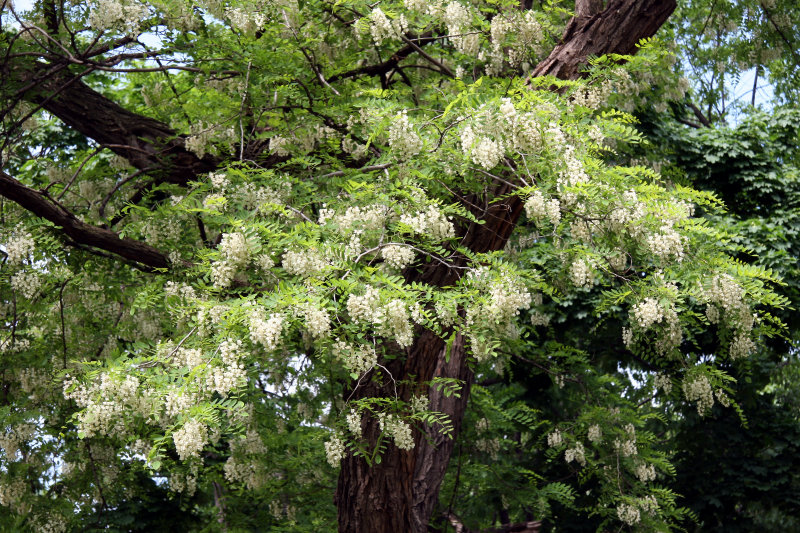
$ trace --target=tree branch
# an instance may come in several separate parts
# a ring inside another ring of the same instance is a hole
[[[590,56],[598,56],[612,53],[621,54],[631,54],[635,52],[637,43],[642,39],[651,37],[663,24],[676,7],[676,0],[610,0],[605,10],[588,17],[573,17],[567,25],[560,42],[546,59],[539,64],[531,74],[530,78],[551,75],[561,79],[575,79],[580,75],[579,70]],[[580,7],[583,11],[591,12],[591,7]],[[584,0],[578,4],[588,3]]]
[[[24,97],[57,117],[67,125],[128,160],[137,169],[160,169],[159,181],[184,185],[200,174],[214,170],[220,164],[217,159],[209,155],[201,159],[185,148],[184,139],[165,124],[157,120],[130,112],[91,88],[75,76],[62,70],[53,73],[49,78],[37,84],[25,93]],[[24,73],[17,72],[25,78],[35,78],[38,71]],[[53,69],[53,65],[41,65],[40,69]]]
[[[48,198],[41,193],[22,184],[4,172],[0,171],[0,194],[34,214],[49,221],[62,228],[61,231],[73,241],[78,244],[101,249],[131,261],[152,268],[169,268],[169,261],[165,254],[145,243],[128,238],[121,238],[113,231],[88,224],[80,220],[60,204]]]

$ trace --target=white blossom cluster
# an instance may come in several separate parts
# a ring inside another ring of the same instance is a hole
[[[583,163],[577,156],[575,148],[568,143],[564,148],[562,156],[562,160],[564,167],[559,173],[559,177],[558,182],[561,187],[573,187],[582,184],[588,183],[590,180]]]
[[[286,157],[290,155],[288,148],[290,147],[290,141],[282,136],[276,135],[270,138],[269,147],[272,152],[276,155],[280,157]]]
[[[32,299],[38,294],[42,284],[42,278],[36,272],[28,271],[19,271],[11,277],[10,282],[12,289],[20,294],[27,299]]]
[[[334,433],[331,437],[330,440],[324,443],[328,463],[334,468],[338,467],[341,460],[345,455],[346,452],[344,443],[338,434]]]
[[[395,341],[402,347],[410,346],[413,340],[413,334],[408,307],[402,300],[393,299],[381,306],[380,294],[377,288],[368,285],[363,295],[350,294],[346,304],[348,313],[354,321],[373,324],[379,334],[394,337]]]
[[[197,481],[196,477],[190,474],[183,474],[175,472],[172,472],[168,479],[169,488],[174,492],[183,494],[189,497],[193,496],[195,494],[197,486]]]
[[[544,29],[536,17],[535,11],[527,10],[523,12],[511,11],[496,15],[491,22],[490,31],[492,46],[490,57],[490,63],[487,67],[487,73],[499,72],[504,56],[512,68],[519,67],[531,52],[538,56],[544,52],[543,45],[545,38]]]
[[[399,245],[389,245],[382,248],[381,254],[386,264],[395,269],[401,270],[413,262],[415,258],[415,254],[411,247]]]
[[[684,396],[687,401],[696,401],[698,414],[703,417],[710,411],[714,403],[714,397],[711,385],[707,377],[702,374],[688,377],[683,381],[683,388]]]
[[[29,424],[18,424],[5,432],[4,434],[0,434],[0,447],[3,451],[8,462],[16,461],[23,443],[27,442],[33,433],[34,427]]]
[[[240,460],[232,454],[223,466],[223,472],[226,479],[232,483],[241,483],[249,490],[254,490],[263,486],[268,480],[266,473],[259,465],[258,461],[252,460]]]
[[[407,30],[408,24],[404,15],[391,19],[377,6],[370,14],[368,20],[370,34],[375,44],[380,45],[386,40],[394,39],[398,41]],[[356,28],[358,32],[362,26],[357,23]]]
[[[641,482],[646,483],[655,480],[656,476],[655,465],[643,462],[639,462],[635,468],[635,473]]]
[[[192,457],[196,457],[206,444],[208,440],[208,427],[203,423],[197,419],[191,418],[184,423],[182,427],[173,433],[173,439],[176,450],[181,460],[185,460]]]
[[[331,323],[329,314],[325,309],[311,303],[308,303],[302,306],[302,313],[307,330],[313,338],[318,339],[327,336],[331,328]]]
[[[429,205],[425,211],[420,211],[415,215],[401,214],[400,222],[409,226],[415,234],[424,235],[432,238],[436,240],[444,240],[455,236],[455,230],[453,224],[444,213],[434,205]]]
[[[664,317],[664,313],[662,307],[656,299],[651,297],[644,300],[632,308],[631,313],[633,320],[641,330],[647,330],[653,325],[662,321]]]
[[[553,447],[559,447],[563,442],[563,438],[560,430],[557,429],[547,435],[547,442],[548,446]]]
[[[20,264],[34,251],[35,245],[35,241],[30,233],[19,228],[14,235],[9,237],[4,245],[5,251],[7,255],[7,260],[10,265],[16,265]]]
[[[638,234],[642,229],[643,226],[638,223],[646,216],[646,207],[644,203],[638,199],[637,193],[634,190],[630,189],[623,192],[621,196],[621,203],[613,208],[608,217],[607,221],[609,228],[613,231],[619,231],[625,228],[632,229],[634,234]]]
[[[744,289],[728,274],[723,274],[714,277],[709,288],[705,293],[709,303],[706,310],[706,315],[712,323],[720,323],[724,320],[734,331],[734,335],[729,347],[729,354],[732,359],[742,358],[747,356],[755,350],[755,344],[750,337],[752,329],[755,323],[755,316],[746,302]]]
[[[569,274],[572,282],[576,287],[583,287],[591,284],[594,279],[594,273],[589,263],[583,259],[576,259],[570,266]]]
[[[648,235],[647,240],[647,244],[651,253],[664,259],[673,258],[677,261],[682,261],[684,257],[684,250],[686,242],[686,238],[677,232],[672,225],[663,225],[659,232]]]
[[[361,375],[371,370],[377,363],[377,355],[373,347],[369,346],[354,346],[338,339],[333,346],[333,355],[343,362],[344,366],[352,372]]]
[[[375,322],[379,325],[378,331],[380,334],[393,336],[398,344],[402,347],[410,347],[413,341],[413,330],[411,324],[407,305],[401,300],[397,299],[391,299],[382,309],[382,319]]]
[[[367,146],[360,144],[349,137],[344,137],[342,140],[342,150],[347,153],[351,155],[353,159],[358,160],[363,159],[366,155],[367,150]]]
[[[505,153],[505,148],[502,142],[487,136],[481,136],[475,131],[471,125],[466,125],[461,132],[461,140],[462,150],[470,157],[473,162],[487,170],[494,168],[500,161]]]
[[[229,286],[232,281],[234,276],[239,269],[247,265],[250,257],[250,246],[245,235],[239,232],[223,234],[218,248],[222,257],[220,261],[215,262],[212,266],[211,272],[214,283],[217,287],[224,288]]]
[[[602,431],[599,425],[593,424],[588,428],[587,435],[588,440],[593,443],[597,443],[601,441],[602,437]]]
[[[364,230],[379,230],[384,228],[387,220],[388,209],[386,205],[374,204],[365,206],[349,206],[343,213],[337,214],[331,209],[324,209],[320,210],[319,223],[324,225],[329,218],[344,232],[348,232],[357,227]]]
[[[256,489],[264,485],[268,479],[266,473],[257,458],[267,453],[267,448],[257,431],[249,429],[243,437],[230,441],[231,454],[223,467],[225,478],[232,483],[240,483],[250,490]]]
[[[165,297],[178,297],[186,300],[190,300],[196,298],[196,293],[193,287],[184,283],[178,283],[171,281],[167,281],[164,287]]]
[[[430,401],[428,396],[424,395],[416,395],[412,398],[411,405],[412,411],[417,413],[427,411],[430,405]]]
[[[288,251],[284,253],[282,260],[282,265],[285,271],[290,274],[302,277],[310,277],[318,275],[325,269],[328,264],[317,252],[310,250],[301,251]]]
[[[553,226],[557,227],[561,219],[561,205],[558,199],[554,198],[547,200],[544,196],[541,191],[537,189],[526,200],[524,206],[526,213],[528,217],[535,220],[548,219]]]
[[[663,390],[665,394],[669,394],[672,389],[672,383],[671,379],[668,374],[662,373],[658,373],[654,378],[654,384],[656,388]]]
[[[102,31],[112,29],[116,29],[131,34],[136,32],[139,28],[143,21],[147,18],[148,10],[146,6],[137,2],[133,1],[124,2],[120,0],[97,0],[91,7],[88,20],[89,26],[98,31]]]
[[[229,6],[225,8],[225,14],[233,28],[250,35],[259,29],[264,27],[268,19],[266,14],[240,8],[235,8]]]
[[[498,324],[507,324],[524,309],[529,309],[532,299],[532,297],[526,286],[520,280],[511,278],[510,276],[502,276],[491,281],[486,288],[488,290],[489,302],[485,308],[485,312],[491,320]]]
[[[18,377],[21,389],[33,399],[49,386],[50,379],[48,372],[45,370],[37,368],[21,368]]]
[[[565,452],[565,461],[568,463],[574,461],[578,463],[582,466],[586,465],[585,452],[584,445],[580,442],[576,442],[573,447],[568,448]]]
[[[183,390],[171,390],[166,395],[164,401],[166,417],[175,417],[187,411],[199,402],[199,399],[197,395],[191,392]]]
[[[20,479],[15,479],[9,482],[0,483],[0,505],[7,507],[15,507],[17,503],[21,500],[26,493],[26,484],[24,480]]]
[[[190,127],[191,134],[186,137],[184,142],[186,149],[194,153],[201,159],[209,152],[209,147],[213,151],[214,149],[211,143],[216,142],[226,143],[231,150],[237,139],[236,131],[232,126],[224,129],[212,124],[207,124],[203,122],[198,122]]]
[[[231,195],[238,205],[247,210],[268,210],[269,206],[273,204],[280,205],[284,203],[287,196],[290,192],[289,185],[275,189],[267,186],[259,186],[253,183],[243,183],[237,187]]]
[[[260,344],[268,351],[273,351],[277,349],[280,343],[282,333],[285,319],[284,315],[279,313],[272,313],[267,320],[262,309],[252,311],[249,318],[249,330],[251,339],[253,343]]]
[[[355,410],[351,410],[349,414],[346,416],[346,420],[349,431],[353,434],[355,438],[360,438],[362,434],[362,418],[360,414]]]
[[[624,457],[629,457],[637,454],[635,430],[634,426],[631,424],[627,424],[624,428],[628,438],[620,440],[619,438],[614,440],[614,448]]]
[[[632,329],[623,329],[623,339],[628,349],[632,348],[634,340],[634,332],[644,332],[659,324],[658,335],[654,346],[659,354],[666,355],[673,349],[679,346],[683,338],[679,318],[673,306],[665,307],[655,298],[649,297],[632,307],[631,314],[631,321]]]
[[[389,127],[388,136],[388,142],[393,151],[402,159],[407,159],[416,155],[421,151],[423,143],[419,135],[411,124],[408,117],[407,112],[403,110],[395,117]]]
[[[246,373],[242,359],[246,355],[242,350],[242,340],[236,340],[226,339],[220,345],[218,349],[220,355],[221,365],[211,368],[206,376],[206,382],[207,388],[215,391],[223,397],[225,397],[232,391],[242,386],[246,379]]]
[[[64,516],[53,512],[43,513],[38,514],[31,520],[32,530],[38,533],[64,533],[67,529],[68,523]]]
[[[62,387],[65,399],[73,399],[83,410],[78,416],[78,427],[88,437],[95,435],[125,435],[129,431],[125,423],[125,416],[137,415],[146,418],[151,417],[153,398],[147,393],[139,394],[140,382],[135,376],[128,375],[123,378],[103,372],[95,383],[88,387],[77,382],[74,378],[67,376]]]
[[[392,414],[379,413],[378,417],[380,429],[392,437],[397,447],[404,450],[411,450],[415,446],[410,425],[403,421],[399,416]]]
[[[622,503],[617,506],[617,516],[621,521],[630,526],[634,525],[640,522],[641,518],[640,510],[635,506],[626,503]]]
[[[205,360],[202,349],[196,348],[190,348],[180,347],[175,352],[173,359],[173,364],[178,367],[185,367],[192,369],[205,362]]]

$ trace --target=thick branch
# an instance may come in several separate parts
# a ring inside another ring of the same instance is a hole
[[[0,171],[0,194],[34,214],[51,222],[62,228],[62,232],[77,244],[88,246],[107,251],[129,260],[151,268],[168,268],[169,264],[167,256],[149,245],[129,238],[121,238],[112,231],[85,223],[58,203],[51,200],[41,193],[22,184],[4,172]]]
[[[208,155],[201,159],[185,148],[184,139],[160,121],[131,112],[125,109],[91,88],[76,76],[62,70],[44,80],[26,93],[24,97],[34,103],[38,104],[69,126],[128,160],[136,169],[160,169],[159,180],[184,185],[201,173],[212,171],[220,162]],[[23,75],[29,79],[40,74],[34,71]],[[48,65],[40,68],[53,68]]]
[[[652,37],[674,10],[676,6],[676,0],[610,0],[606,9],[602,12],[589,17],[574,17],[568,24],[560,42],[547,58],[532,71],[531,78],[550,75],[563,79],[577,79],[579,70],[590,56],[598,56],[612,53],[621,54],[635,54],[637,43],[642,39]],[[592,7],[587,6],[586,11],[591,13]],[[582,6],[588,2],[578,2]]]

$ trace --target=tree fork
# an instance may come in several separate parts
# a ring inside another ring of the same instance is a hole
[[[446,413],[454,425],[454,439],[445,438],[434,428],[425,428],[425,436],[415,430],[415,448],[407,452],[389,444],[380,464],[368,466],[363,459],[349,456],[342,461],[336,498],[339,515],[339,531],[343,533],[420,533],[428,531],[430,519],[436,504],[440,487],[463,419],[473,375],[469,367],[463,337],[455,335],[448,360],[444,357],[448,349],[443,339],[428,331],[422,331],[403,358],[396,359],[387,367],[394,380],[406,380],[413,374],[417,383],[429,381],[434,377],[456,378],[466,383],[460,398],[448,397],[434,390],[429,390],[430,410]],[[611,0],[605,10],[597,12],[597,2],[577,0],[579,15],[570,20],[558,45],[532,72],[531,77],[552,75],[562,79],[576,79],[581,76],[580,69],[589,56],[613,53],[634,54],[639,40],[653,36],[676,8],[676,0]],[[493,205],[483,217],[485,224],[470,224],[463,243],[476,253],[503,249],[522,212],[522,201],[515,196]],[[447,286],[455,281],[455,270],[435,263],[423,272],[419,280],[436,286]],[[356,391],[359,398],[394,394],[389,387],[371,382]],[[371,420],[363,436],[374,445],[380,432],[376,421]],[[400,399],[409,400],[413,391],[407,386],[398,388]],[[504,185],[494,192],[496,197],[512,192]]]

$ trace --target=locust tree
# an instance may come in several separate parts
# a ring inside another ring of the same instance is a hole
[[[439,493],[475,378],[497,375],[516,347],[533,345],[563,359],[576,354],[546,329],[553,302],[580,301],[593,316],[615,318],[611,343],[619,351],[659,365],[661,390],[675,388],[704,415],[715,402],[734,405],[732,381],[718,363],[748,357],[759,339],[780,327],[768,310],[785,302],[770,291],[771,271],[735,261],[736,244],[701,216],[723,208],[715,195],[671,182],[624,150],[643,141],[628,107],[654,105],[653,74],[672,62],[668,44],[653,38],[675,8],[674,0],[579,1],[573,3],[297,1],[256,2],[99,0],[87,4],[44,0],[25,11],[4,0],[2,15],[2,274],[2,443],[0,502],[8,511],[5,525],[53,531],[106,526],[123,510],[134,518],[133,502],[156,502],[165,514],[193,510],[191,527],[224,530],[285,527],[292,530],[332,528],[332,499],[341,531],[423,531],[459,521],[438,506]],[[644,529],[668,528],[679,515],[672,493],[654,482],[672,467],[650,449],[654,440],[611,382],[572,377],[587,388],[592,408],[518,440],[530,454],[561,454],[575,475],[596,485],[590,505],[604,523]],[[715,356],[697,350],[696,336],[714,333]],[[534,519],[547,508],[521,505],[520,516]],[[675,81],[669,92],[679,101],[685,88]],[[554,499],[567,489],[550,486]]]

